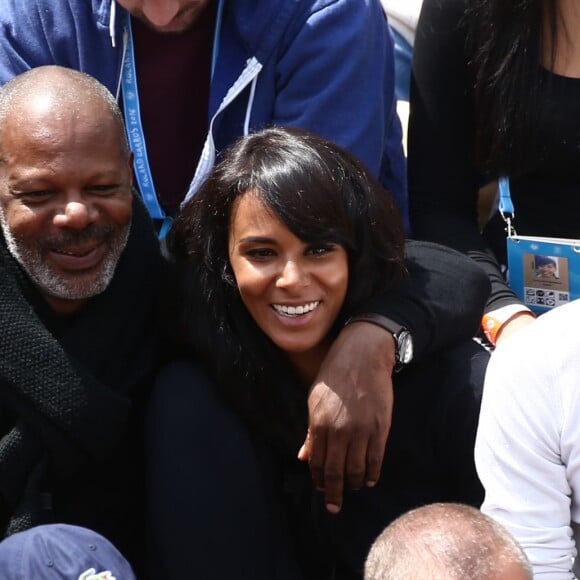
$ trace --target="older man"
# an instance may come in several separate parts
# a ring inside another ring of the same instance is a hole
[[[131,154],[126,140],[122,118],[112,95],[90,76],[68,69],[47,65],[18,76],[0,89],[0,288],[0,535],[7,535],[41,523],[57,521],[90,527],[106,536],[132,557],[138,547],[138,516],[141,506],[139,455],[130,428],[139,389],[151,372],[155,354],[155,337],[151,322],[162,264],[149,216],[132,194]]]

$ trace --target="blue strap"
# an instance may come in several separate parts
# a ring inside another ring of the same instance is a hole
[[[127,12],[127,25],[128,37],[122,75],[122,85],[124,116],[128,138],[134,155],[134,167],[136,179],[143,199],[151,216],[156,219],[164,219],[166,215],[159,202],[149,165],[147,154],[145,138],[141,121],[140,108],[136,72],[130,14]]]
[[[159,231],[158,238],[159,240],[163,240],[166,236],[170,229],[173,223],[173,221],[171,217],[165,217],[162,222],[161,227]]]
[[[498,208],[500,212],[504,217],[508,215],[512,217],[515,215],[515,210],[511,198],[509,179],[507,176],[502,176],[498,178],[499,197],[499,201]]]

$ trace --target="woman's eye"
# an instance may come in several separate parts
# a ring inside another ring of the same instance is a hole
[[[255,259],[264,259],[275,255],[274,251],[268,248],[257,248],[246,251],[246,255],[249,257]]]
[[[335,244],[323,244],[321,245],[311,246],[307,252],[312,255],[317,256],[323,256],[330,252],[332,252],[335,248]]]

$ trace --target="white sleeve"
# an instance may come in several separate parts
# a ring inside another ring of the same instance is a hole
[[[571,426],[567,420],[568,409],[564,410],[562,402],[562,386],[558,378],[559,362],[558,347],[540,342],[542,338],[533,333],[521,341],[519,336],[509,340],[493,353],[487,372],[475,450],[477,471],[485,489],[485,499],[481,510],[506,526],[521,544],[532,564],[535,578],[560,580],[574,578],[572,566],[576,551],[571,524],[571,495],[570,478],[578,478],[578,472],[570,473],[562,449],[562,429],[572,430],[565,435],[579,440],[578,418]],[[570,345],[558,345],[565,349]],[[549,353],[555,353],[556,361]]]

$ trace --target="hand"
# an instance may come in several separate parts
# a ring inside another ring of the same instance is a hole
[[[497,346],[508,337],[512,335],[519,330],[527,326],[535,321],[534,315],[529,312],[525,311],[520,313],[519,313],[501,326],[496,337],[496,346]]]
[[[378,481],[391,422],[393,402],[392,372],[395,362],[395,345],[393,336],[382,328],[366,322],[356,322],[345,327],[334,342],[323,363],[310,391],[308,400],[309,414],[309,429],[304,443],[298,454],[299,459],[309,461],[313,482],[317,489],[324,491],[327,509],[332,513],[338,513],[342,505],[344,483],[353,489],[358,489],[364,485],[371,487]]]

